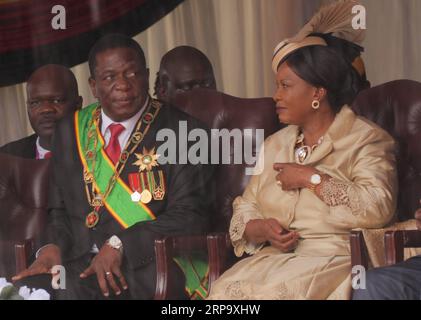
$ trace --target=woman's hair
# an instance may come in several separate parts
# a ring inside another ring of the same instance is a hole
[[[352,103],[359,91],[360,87],[359,75],[349,62],[345,59],[334,49],[327,46],[308,46],[297,50],[287,57],[285,61],[292,70],[302,79],[315,87],[326,89],[328,102],[335,113],[339,112],[343,105]]]

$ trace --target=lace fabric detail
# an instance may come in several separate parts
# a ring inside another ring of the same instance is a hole
[[[352,184],[337,180],[333,178],[330,178],[322,184],[320,192],[320,196],[325,203],[331,207],[345,206],[350,209],[351,213],[356,216],[362,214],[365,208],[369,206],[373,199],[370,201],[362,198],[358,192],[353,186]]]
[[[243,287],[246,285],[241,281],[234,281],[227,285],[225,289],[225,296],[231,298],[229,299],[242,300],[250,300],[250,297],[244,292]]]
[[[231,240],[234,247],[235,254],[239,257],[243,255],[244,252],[251,255],[257,253],[264,245],[251,243],[246,241],[243,237],[246,225],[250,220],[262,218],[260,217],[253,217],[249,215],[247,216],[243,215],[243,214],[234,212],[230,225],[229,231]]]
[[[282,282],[278,285],[277,289],[274,294],[273,299],[274,300],[292,300],[290,299],[299,300],[305,300],[305,295],[304,297],[305,291],[306,293],[308,289],[307,287],[302,281],[298,280],[291,280],[287,282]]]
[[[243,220],[243,216],[237,213],[234,213],[232,217],[229,230],[230,236],[232,241],[235,242],[242,240],[243,240],[243,235],[245,230],[246,224]]]
[[[274,286],[271,290],[264,292],[260,292],[256,290],[259,286],[256,287],[251,281],[236,280],[238,281],[231,281],[224,286],[220,294],[212,295],[208,298],[216,300],[222,299],[235,300],[288,300],[292,299],[301,300],[305,299],[304,293],[307,292],[307,287],[300,281],[291,280],[287,282],[283,281],[277,285]]]

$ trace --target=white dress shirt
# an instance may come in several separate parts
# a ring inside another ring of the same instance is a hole
[[[36,159],[44,159],[46,154],[50,152],[51,151],[44,148],[40,145],[40,137],[37,137],[36,142]]]
[[[125,130],[120,134],[118,138],[121,150],[123,150],[133,131],[138,120],[148,104],[149,100],[149,96],[145,103],[139,111],[132,117],[127,120],[120,122],[116,122],[114,121],[106,115],[103,109],[101,109],[101,116],[102,120],[101,129],[101,133],[105,141],[105,145],[104,148],[106,148],[111,138],[111,133],[109,127],[112,124],[120,124],[124,126]]]

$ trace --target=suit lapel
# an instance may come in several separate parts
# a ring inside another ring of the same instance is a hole
[[[38,137],[35,133],[28,138],[28,142],[23,151],[24,153],[24,157],[26,158],[35,159],[36,157],[36,141]]]
[[[356,117],[352,110],[347,106],[345,105],[341,110],[336,116],[334,121],[328,130],[324,137],[323,141],[320,146],[317,147],[308,160],[305,164],[314,164],[325,158],[327,156],[334,150],[334,141],[337,141],[348,134],[352,127],[355,121]]]

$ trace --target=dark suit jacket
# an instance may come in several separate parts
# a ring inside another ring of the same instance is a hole
[[[38,136],[34,133],[33,135],[11,142],[1,147],[0,146],[0,151],[1,153],[5,153],[16,156],[31,159],[35,159],[36,155],[36,141]]]
[[[212,170],[210,165],[194,165],[188,164],[160,165],[157,169],[163,170],[166,181],[167,192],[163,201],[152,200],[148,205],[157,218],[155,221],[140,222],[125,230],[118,224],[105,208],[100,209],[100,220],[95,229],[88,229],[85,225],[85,218],[92,210],[87,201],[86,197],[82,165],[78,155],[74,128],[73,117],[64,119],[58,124],[54,137],[52,150],[54,154],[51,187],[49,197],[49,217],[47,237],[44,242],[57,244],[61,248],[64,262],[79,258],[90,251],[94,243],[100,248],[109,237],[115,234],[122,240],[124,251],[124,262],[130,269],[138,268],[154,262],[154,240],[166,235],[201,234],[207,231],[209,224],[209,209],[212,198],[211,181]],[[142,142],[136,152],[141,153],[143,147],[150,149],[164,143],[155,141],[158,130],[165,128],[171,129],[178,134],[179,121],[187,121],[189,130],[203,127],[199,122],[188,115],[172,107],[164,106]],[[133,164],[137,159],[133,153],[128,160],[120,177],[128,184],[128,173],[138,172],[139,168]]]

